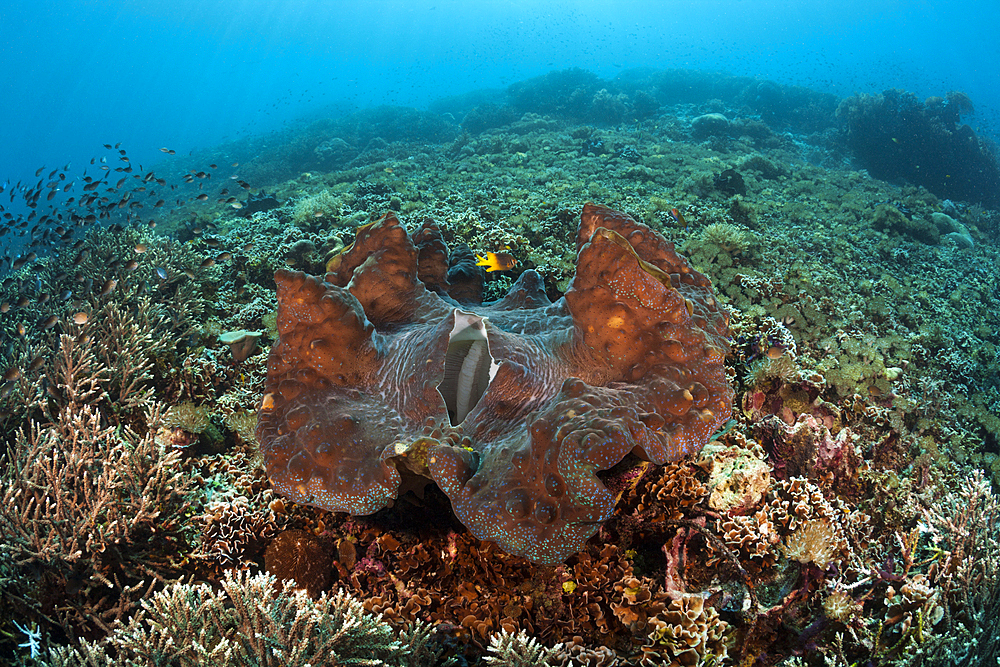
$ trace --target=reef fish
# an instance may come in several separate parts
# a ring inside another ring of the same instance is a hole
[[[671,208],[669,212],[670,217],[677,222],[678,226],[682,229],[687,229],[687,223],[680,211],[676,208]]]
[[[502,271],[512,269],[517,263],[516,259],[508,253],[504,252],[495,253],[493,252],[488,252],[485,257],[476,255],[477,261],[475,266],[485,266],[487,272]]]

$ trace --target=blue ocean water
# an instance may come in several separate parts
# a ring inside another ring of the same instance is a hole
[[[0,109],[0,182],[26,180],[41,166],[84,165],[104,143],[123,143],[134,161],[148,164],[162,158],[157,149],[167,145],[182,154],[227,140],[272,130],[300,116],[386,104],[423,106],[440,97],[482,88],[502,89],[509,83],[555,70],[579,66],[607,79],[632,67],[720,70],[845,95],[900,87],[922,98],[960,89],[974,101],[977,113],[968,120],[980,135],[1000,136],[1000,83],[995,66],[1000,56],[1000,5],[994,1],[942,2],[892,0],[804,1],[535,1],[387,0],[360,2],[171,0],[167,2],[116,0],[89,2],[6,0],[0,7],[0,83],[5,97]]]

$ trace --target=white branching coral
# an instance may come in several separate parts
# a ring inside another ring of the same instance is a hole
[[[514,634],[504,630],[491,636],[487,655],[483,657],[483,662],[488,665],[494,665],[502,667],[538,667],[546,665],[556,651],[547,648],[538,643],[536,639],[529,637],[524,630]]]
[[[380,618],[365,611],[361,602],[343,591],[313,600],[288,580],[279,585],[272,575],[228,570],[219,591],[206,584],[175,583],[142,603],[142,609],[125,624],[119,625],[109,637],[99,642],[82,642],[78,646],[51,651],[44,667],[137,667],[151,665],[173,665],[177,667],[222,667],[336,665],[344,667],[395,667],[406,654],[393,629]]]
[[[120,376],[119,395],[125,396],[130,420],[138,425],[114,424],[124,413],[111,416],[105,398],[117,371],[98,361],[93,344],[63,334],[50,377],[58,388],[39,401],[39,409],[47,418],[45,423],[32,422],[29,429],[17,433],[8,464],[0,473],[0,555],[14,575],[44,567],[76,582],[81,590],[117,594],[116,606],[57,605],[56,620],[64,627],[107,629],[112,621],[129,611],[139,586],[148,587],[155,533],[163,537],[186,505],[185,495],[191,483],[178,469],[179,454],[167,451],[155,442],[150,430],[161,420],[162,407],[149,401],[142,387],[142,374]],[[35,593],[29,588],[14,598],[32,607]]]
[[[920,611],[920,622],[924,627],[937,623],[942,615],[946,618],[950,634],[959,638],[966,647],[962,652],[974,656],[1000,655],[1000,556],[1000,498],[992,492],[990,483],[978,469],[955,481],[957,486],[923,510],[923,520],[917,525],[933,563],[925,576],[915,575],[888,601],[890,612],[903,612],[902,621]],[[900,595],[901,603],[893,604]]]

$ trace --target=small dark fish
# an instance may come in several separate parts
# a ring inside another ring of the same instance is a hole
[[[216,258],[216,260],[220,262],[229,261],[231,258],[231,253],[227,252],[221,252]]]
[[[99,295],[104,296],[108,294],[114,290],[118,283],[117,279],[108,279],[104,284],[102,288],[99,293]]]
[[[205,269],[209,268],[215,265],[215,259],[211,258],[207,258],[201,263],[200,268]]]
[[[73,320],[75,324],[81,325],[86,324],[89,320],[89,314],[83,311],[79,311],[73,316]]]
[[[10,367],[4,374],[3,379],[6,381],[12,381],[21,378],[21,371],[16,367]]]
[[[47,303],[50,299],[50,295],[46,292],[41,292],[37,297],[37,303],[42,304]]]
[[[210,247],[215,248],[220,246],[221,242],[216,238],[205,238],[204,240],[206,244]]]
[[[137,260],[133,259],[126,263],[124,267],[124,270],[129,273],[133,271],[137,268],[139,264]]]
[[[195,198],[201,201],[205,201],[208,199],[208,195],[204,193],[200,194]]]
[[[165,268],[161,267],[156,267],[154,271],[155,274],[159,279],[164,281],[168,279],[168,274]]]
[[[28,365],[26,369],[30,372],[36,371],[44,365],[45,361],[45,356],[40,355],[32,359]]]
[[[58,315],[50,315],[52,316],[40,318],[37,323],[37,326],[45,330],[51,329],[53,327],[58,323]]]
[[[72,297],[72,291],[68,289],[63,289],[60,293],[60,299],[63,301],[69,301]]]
[[[16,326],[15,330],[18,337],[23,338],[26,334],[26,328],[24,324],[19,322]]]

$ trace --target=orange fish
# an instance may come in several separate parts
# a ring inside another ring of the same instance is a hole
[[[476,266],[485,266],[487,272],[502,271],[512,269],[517,263],[516,259],[508,253],[504,252],[495,253],[493,252],[487,252],[485,258],[476,254],[477,261]]]
[[[687,223],[680,211],[676,208],[672,208],[669,212],[670,216],[677,222],[679,227],[683,229],[687,229]]]

